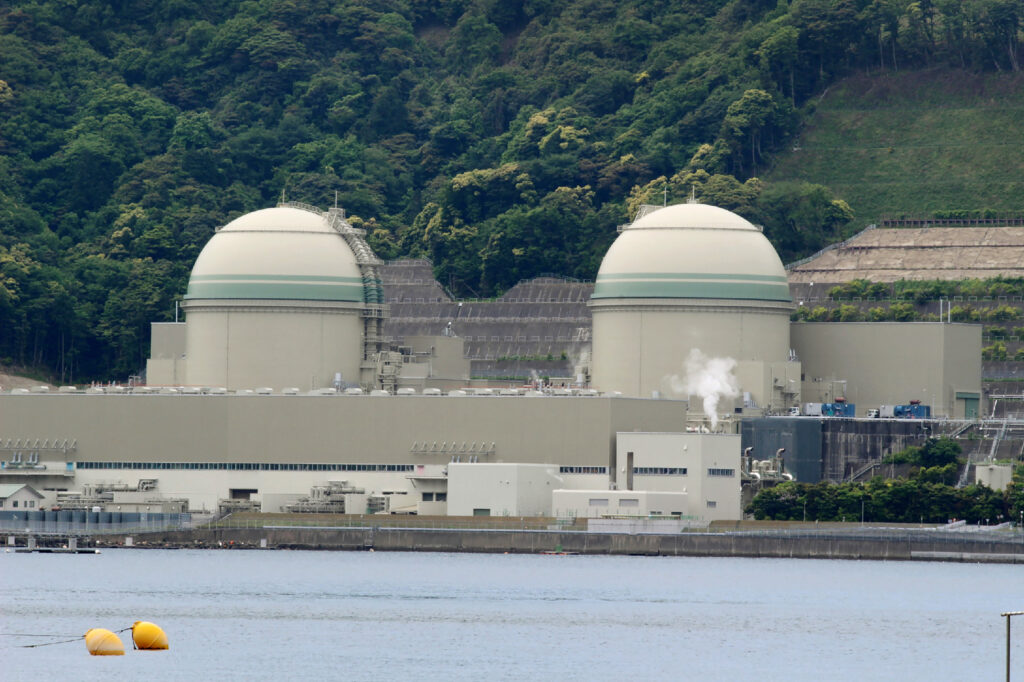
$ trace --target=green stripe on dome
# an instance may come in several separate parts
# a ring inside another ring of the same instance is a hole
[[[364,302],[363,278],[357,277],[304,276],[286,275],[194,275],[190,279],[185,299],[260,299]]]
[[[693,280],[733,280],[756,281],[783,283],[789,284],[786,276],[780,275],[736,274],[714,273],[613,273],[611,274],[600,274],[597,278],[598,282],[606,280],[676,280],[680,279]]]
[[[363,278],[358,276],[345,277],[338,276],[299,275],[239,274],[221,274],[199,275],[192,274],[189,281],[240,281],[269,280],[285,282],[318,282],[341,283],[362,283]]]
[[[623,273],[599,275],[592,295],[594,299],[617,298],[686,298],[760,300],[792,302],[786,276],[710,273]]]

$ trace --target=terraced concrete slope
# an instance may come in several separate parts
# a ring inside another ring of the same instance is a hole
[[[868,229],[848,240],[787,268],[790,284],[817,282],[839,283],[859,279],[887,283],[903,280],[938,280],[987,279],[997,277],[1024,277],[1024,227],[944,227],[889,229]]]

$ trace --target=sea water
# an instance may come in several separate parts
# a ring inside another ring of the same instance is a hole
[[[1024,568],[1010,565],[862,561],[357,552],[115,549],[96,555],[0,553],[0,679],[6,680],[666,680],[996,680],[1005,676],[1005,611],[1024,609]],[[168,651],[132,651],[129,631],[123,633],[125,657],[90,657],[82,640],[33,648],[23,646],[77,637],[93,626],[119,631],[139,619],[163,627],[171,643]],[[1024,679],[1024,617],[1016,625],[1011,649],[1014,677]]]

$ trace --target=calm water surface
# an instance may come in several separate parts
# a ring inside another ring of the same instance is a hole
[[[1005,623],[999,612],[1024,609],[1024,570],[1019,566],[858,561],[263,551],[121,550],[91,556],[0,553],[0,680],[232,680],[236,679],[641,680],[1000,680],[1005,674]],[[96,626],[118,631],[138,620],[154,621],[166,630],[172,648],[165,652],[132,652],[129,632],[121,636],[129,648],[124,657],[89,657],[82,641],[29,649],[16,646],[49,639],[21,637],[21,633],[75,637]],[[1024,680],[1024,620],[1018,620],[1013,640],[1014,677]]]

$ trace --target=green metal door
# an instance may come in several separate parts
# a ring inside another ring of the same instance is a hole
[[[964,398],[964,407],[965,419],[972,420],[978,418],[978,398]]]
[[[955,396],[959,408],[959,402],[963,400],[964,418],[970,420],[977,419],[979,415],[979,408],[980,394],[976,392],[966,392],[956,391]]]

